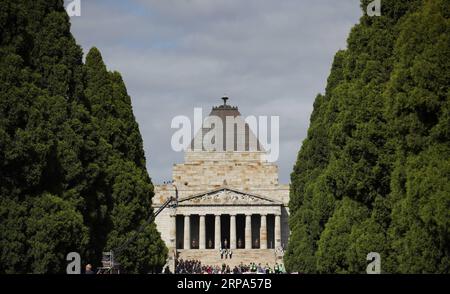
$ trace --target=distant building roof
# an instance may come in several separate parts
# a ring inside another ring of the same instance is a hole
[[[221,97],[224,103],[218,106],[214,106],[211,111],[208,118],[214,117],[218,117],[222,123],[222,131],[223,135],[222,139],[223,145],[223,149],[214,151],[261,151],[262,149],[261,145],[257,137],[253,133],[248,125],[242,117],[237,107],[226,104],[229,99],[228,97]],[[203,137],[214,128],[216,128],[213,118],[211,121],[214,126],[210,128],[202,127],[201,131],[198,131],[191,143],[191,150],[213,151],[203,145]],[[227,145],[227,138],[234,138],[234,144],[231,142]],[[238,131],[238,125],[242,126],[244,131]],[[211,143],[215,144],[215,138],[213,138]],[[232,126],[235,128],[228,130],[227,128],[231,127]],[[227,124],[227,117],[229,117],[229,124]],[[193,145],[197,143],[198,146]]]

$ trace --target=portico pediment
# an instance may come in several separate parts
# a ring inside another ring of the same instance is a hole
[[[276,201],[272,199],[266,197],[237,190],[229,188],[224,187],[214,190],[197,194],[183,198],[179,200],[179,205],[281,205],[281,202]]]

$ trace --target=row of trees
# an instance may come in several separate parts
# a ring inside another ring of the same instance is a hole
[[[0,273],[50,273],[65,272],[67,252],[78,251],[84,261],[99,265],[103,251],[116,248],[132,237],[133,240],[118,257],[124,271],[144,273],[159,270],[164,264],[168,254],[154,223],[145,223],[151,213],[152,183],[147,173],[141,136],[133,114],[130,99],[120,73],[107,71],[97,48],[92,48],[82,63],[82,52],[70,32],[70,24],[62,0],[6,0],[0,2],[0,246]],[[143,231],[136,232],[143,225]]]
[[[409,1],[383,0],[380,17],[363,16],[348,37],[348,48],[337,53],[334,60],[325,93],[316,97],[307,137],[302,144],[291,178],[290,222],[291,236],[284,262],[289,270],[310,273],[365,273],[367,254],[372,251],[381,253],[382,272],[399,273],[450,273],[450,112],[449,92],[450,78],[450,2],[443,0],[413,0]],[[364,0],[360,3],[364,11],[370,1]]]

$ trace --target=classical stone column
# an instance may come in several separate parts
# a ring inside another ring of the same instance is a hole
[[[184,249],[190,249],[191,245],[190,236],[190,215],[185,215],[184,218]]]
[[[215,249],[219,249],[221,246],[221,216],[219,215],[215,215]]]
[[[275,249],[278,249],[281,245],[281,216],[278,214],[276,214],[275,217],[275,226],[274,230],[275,238]]]
[[[199,230],[199,249],[205,249],[206,237],[205,219],[205,215],[200,215]]]
[[[266,215],[262,214],[261,216],[260,235],[260,249],[267,249],[267,220]]]
[[[252,237],[251,218],[251,214],[247,214],[245,217],[245,249],[251,249],[252,247]]]
[[[236,215],[230,215],[230,249],[236,249]]]
[[[170,214],[170,228],[169,232],[170,246],[171,248],[176,249],[176,214]]]

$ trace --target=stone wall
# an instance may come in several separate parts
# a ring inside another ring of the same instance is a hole
[[[155,222],[157,226],[158,231],[161,233],[161,237],[162,239],[165,243],[167,247],[170,247],[170,225],[171,227],[170,217],[171,209],[165,209],[156,217]]]
[[[186,151],[185,156],[185,163],[175,164],[173,170],[173,184],[156,185],[153,205],[156,209],[170,197],[175,197],[175,186],[178,190],[179,199],[221,188],[226,187],[250,194],[262,196],[282,203],[281,208],[281,243],[286,247],[289,234],[288,217],[289,185],[280,185],[278,181],[278,168],[276,164],[267,162],[264,158],[264,152],[259,151],[223,152],[193,151]],[[171,209],[164,209],[156,219],[157,228],[161,233],[162,238],[170,247],[170,228],[172,224],[170,220]],[[190,213],[196,214],[201,213],[211,214],[218,211],[210,211],[208,207],[185,207],[181,205],[177,210],[177,214]],[[248,207],[245,213],[264,213],[265,208]],[[229,213],[234,207],[223,207],[223,214]],[[235,213],[243,213],[242,207]]]
[[[263,160],[264,152],[196,152],[190,151],[185,153],[185,163],[174,165],[173,172],[173,180],[181,186],[182,185],[189,187],[196,187],[200,186],[210,190],[224,185],[224,181],[229,186],[235,186],[244,189],[254,187],[270,187],[278,184],[278,168],[275,164],[267,162]]]
[[[155,193],[154,204],[162,204],[168,197],[175,196],[175,189],[174,184],[178,189],[180,198],[216,189],[225,186],[239,190],[271,198],[275,200],[280,201],[287,205],[289,200],[289,186],[278,184],[278,168],[276,164],[268,162],[264,160],[264,152],[218,152],[196,151],[187,151],[185,154],[185,162],[181,164],[175,164],[173,170],[173,185],[159,185],[155,186]]]

